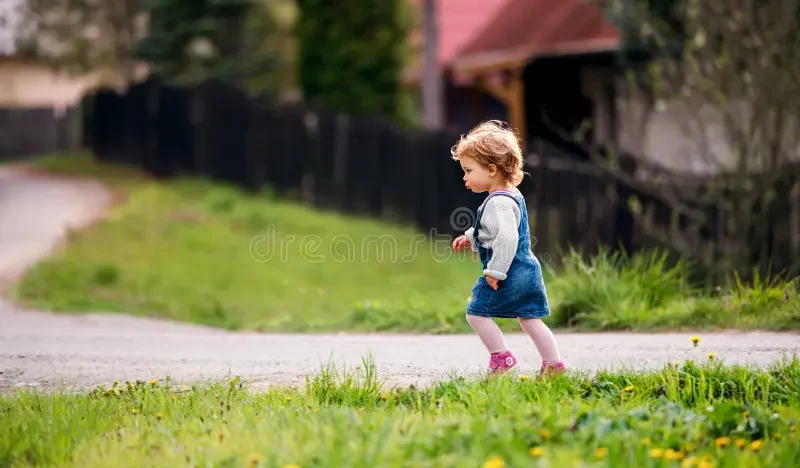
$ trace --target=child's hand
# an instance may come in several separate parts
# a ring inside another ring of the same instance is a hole
[[[466,235],[461,235],[455,239],[452,245],[453,249],[457,252],[463,249],[471,246],[471,243],[469,239]]]
[[[499,281],[498,279],[488,275],[485,275],[485,278],[490,287],[494,290],[498,290],[498,285]]]

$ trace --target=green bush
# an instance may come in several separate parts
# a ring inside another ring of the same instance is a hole
[[[299,44],[299,81],[306,102],[351,115],[379,113],[390,117],[402,124],[409,124],[408,97],[403,93],[402,76],[408,57],[408,38],[413,26],[411,4],[406,0],[345,0],[338,2],[323,0],[305,0],[300,3],[300,12],[297,29]]]

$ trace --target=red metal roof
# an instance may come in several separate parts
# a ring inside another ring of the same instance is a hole
[[[504,4],[506,4],[511,0],[437,0],[438,38],[438,51],[439,63],[443,66],[447,66],[459,50],[476,34],[480,32],[482,27],[498,14]],[[411,68],[415,68],[421,65],[424,48],[424,17],[424,0],[412,0],[413,5],[418,9],[420,22],[418,29],[412,35],[411,41],[419,48],[417,62]],[[415,75],[422,71],[418,69],[410,72]]]
[[[459,49],[453,61],[457,68],[485,65],[511,60],[527,60],[538,55],[564,54],[617,49],[620,37],[619,32],[604,16],[603,12],[597,7],[582,0],[509,0],[483,28]]]
[[[464,45],[480,31],[482,27],[500,12],[503,5],[509,3],[509,0],[437,0],[437,12],[439,19],[439,58],[442,64],[448,63]]]

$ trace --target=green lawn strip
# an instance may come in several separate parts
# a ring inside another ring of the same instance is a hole
[[[548,466],[670,466],[792,466],[800,451],[797,427],[800,417],[800,362],[796,358],[763,370],[688,361],[649,373],[617,373],[577,374],[544,380],[513,374],[498,378],[446,380],[426,389],[384,387],[370,361],[358,370],[325,369],[300,388],[274,388],[261,392],[251,392],[237,377],[228,382],[183,387],[166,380],[110,384],[91,392],[21,392],[0,397],[0,465],[5,466],[295,466],[303,467],[340,466],[369,467],[398,466],[446,467],[467,466],[534,466],[545,460]]]
[[[433,242],[407,226],[324,211],[262,193],[253,195],[227,185],[191,178],[155,182],[133,168],[99,163],[86,154],[67,156],[52,156],[33,161],[37,168],[61,174],[83,175],[102,179],[119,194],[121,201],[106,220],[86,230],[72,233],[66,247],[30,269],[10,295],[23,305],[67,312],[114,311],[238,329],[299,332],[338,330],[452,333],[471,332],[463,314],[471,287],[481,271],[475,253],[451,253],[448,242]],[[690,264],[668,265],[663,254],[655,253],[636,256],[632,262],[603,251],[589,263],[570,251],[563,255],[558,269],[545,274],[553,315],[547,322],[553,327],[571,327],[577,330],[668,330],[725,328],[791,330],[800,329],[800,304],[796,282],[767,282],[711,295],[689,284]],[[504,330],[519,330],[513,320],[500,321]]]

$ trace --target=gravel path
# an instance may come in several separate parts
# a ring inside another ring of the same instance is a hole
[[[207,381],[240,374],[257,388],[277,384],[300,384],[330,362],[352,368],[371,354],[381,375],[389,385],[426,384],[453,374],[466,375],[481,372],[487,361],[484,350],[475,336],[365,335],[336,334],[326,335],[305,335],[233,333],[208,328],[111,314],[65,315],[19,309],[0,299],[0,392],[20,387],[88,387],[113,381],[170,377],[177,382]],[[0,168],[0,287],[13,281],[26,267],[49,253],[63,237],[67,226],[79,227],[97,218],[112,200],[108,193],[97,183],[37,176],[7,168]],[[693,350],[688,333],[666,334],[558,334],[559,342],[568,365],[576,369],[592,371],[602,368],[648,369],[673,360],[691,357],[704,359],[704,353],[713,351],[726,362],[765,365],[798,352],[800,340],[799,334],[755,333],[702,333],[701,347]],[[521,361],[520,372],[535,372],[540,362],[534,347],[523,334],[511,334],[506,339]]]

